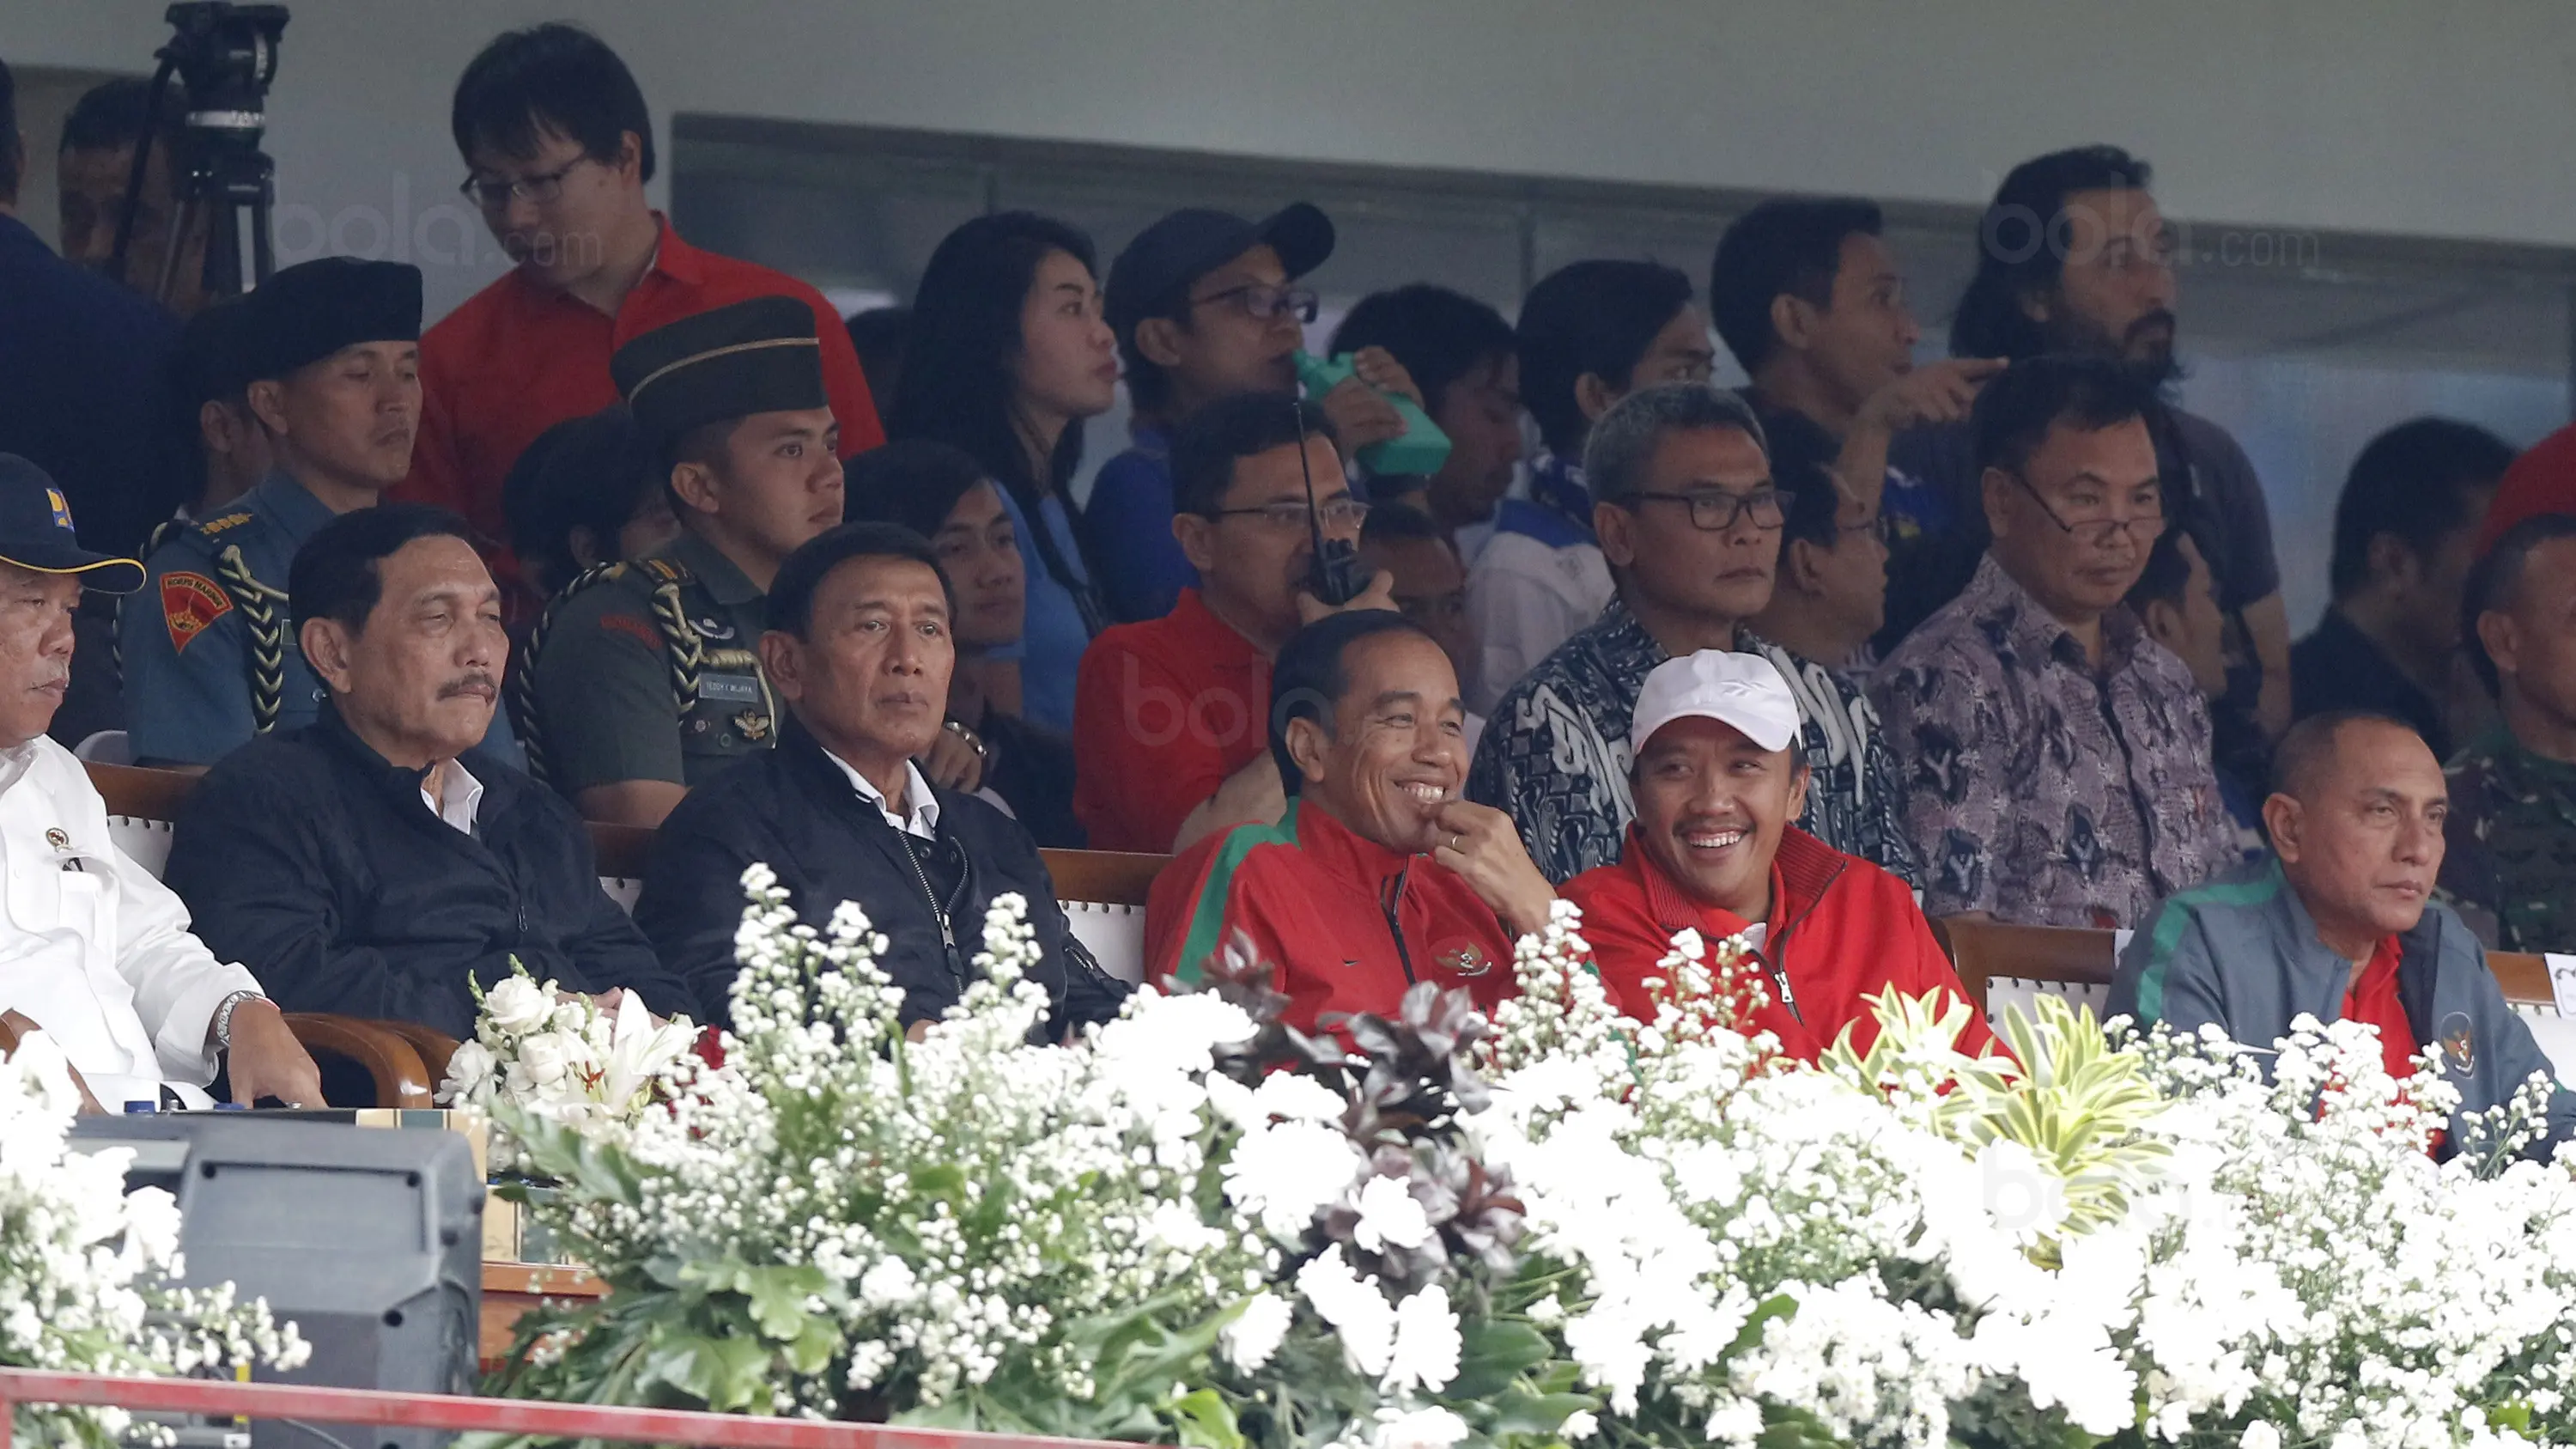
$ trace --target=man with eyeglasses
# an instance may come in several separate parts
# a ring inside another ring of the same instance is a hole
[[[469,174],[462,188],[514,268],[431,328],[421,339],[422,422],[411,475],[397,496],[453,507],[489,539],[509,536],[501,502],[504,480],[520,453],[552,424],[597,412],[619,401],[609,359],[625,343],[677,320],[755,297],[785,295],[807,303],[816,317],[826,389],[845,457],[881,444],[883,434],[862,370],[838,315],[816,290],[782,272],[692,248],[648,202],[644,188],[655,170],[653,130],[641,91],[621,59],[600,40],[575,26],[550,23],[496,37],[467,67],[455,90],[450,127]],[[520,588],[515,613],[530,603],[513,560],[494,560],[505,589]]]
[[[1500,698],[1479,745],[1467,787],[1470,798],[1510,814],[1541,871],[1556,883],[1617,860],[1635,810],[1629,782],[1631,720],[1646,677],[1665,660],[1711,649],[1758,654],[1770,661],[1800,700],[1797,750],[1813,777],[1798,824],[1837,850],[1869,859],[1913,884],[1918,868],[1902,824],[1898,776],[1872,710],[1854,683],[1759,636],[1747,626],[1771,601],[1788,501],[1774,480],[1762,427],[1744,399],[1703,382],[1676,382],[1633,390],[1602,414],[1585,439],[1582,469],[1592,502],[1592,520],[1617,590],[1598,622],[1574,634]]]
[[[1097,636],[1083,657],[1077,683],[1074,735],[1077,779],[1073,806],[1093,849],[1174,853],[1224,826],[1278,820],[1287,804],[1282,778],[1267,748],[1273,659],[1300,627],[1334,612],[1395,609],[1390,576],[1378,572],[1360,595],[1336,609],[1308,592],[1314,535],[1355,544],[1369,507],[1350,492],[1332,424],[1321,405],[1264,391],[1234,394],[1199,407],[1179,428],[1171,444],[1176,539],[1199,578],[1162,619],[1116,626]]]
[[[1767,429],[1774,482],[1786,495],[1779,561],[1770,603],[1751,621],[1757,632],[1803,658],[1865,676],[1873,662],[1868,642],[1883,620],[1887,584],[1888,532],[1884,502],[1845,486],[1835,466],[1836,444],[1818,428],[1794,425],[1780,432]]]
[[[1251,390],[1294,397],[1300,387],[1292,361],[1319,309],[1315,292],[1293,284],[1329,259],[1335,243],[1334,225],[1320,208],[1299,201],[1257,222],[1203,207],[1175,211],[1146,228],[1114,259],[1104,289],[1105,315],[1117,339],[1133,409],[1132,447],[1103,464],[1084,510],[1084,526],[1110,610],[1124,622],[1162,618],[1199,578],[1174,532],[1173,430],[1212,400]],[[1410,375],[1384,347],[1367,347],[1354,355],[1355,375],[1317,399],[1344,449],[1356,450],[1402,434],[1405,425],[1382,393],[1395,392],[1423,401]]]
[[[1928,863],[1924,907],[1931,916],[1976,914],[2029,925],[2111,928],[2141,925],[2156,902],[2234,865],[2237,854],[2213,764],[2211,719],[2188,665],[2152,639],[2126,603],[2168,521],[2146,414],[2157,405],[2152,382],[2108,357],[2045,355],[2017,363],[1986,385],[1971,415],[1989,545],[1968,588],[1916,630],[1873,676],[1873,694],[1906,769],[1908,824]]]

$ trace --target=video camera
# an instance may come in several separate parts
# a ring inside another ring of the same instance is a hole
[[[144,126],[121,210],[110,274],[122,281],[151,147],[164,126],[161,113],[175,75],[186,98],[173,163],[177,213],[155,296],[171,297],[186,243],[202,216],[209,219],[204,278],[209,295],[238,295],[269,276],[274,266],[270,212],[274,201],[274,163],[261,149],[267,92],[276,74],[279,44],[290,12],[280,4],[238,4],[225,0],[182,0],[165,12],[174,36],[155,53],[160,63],[151,83]],[[244,225],[249,229],[249,276],[242,273]]]

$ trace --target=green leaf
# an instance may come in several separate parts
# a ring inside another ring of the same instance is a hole
[[[1230,1404],[1214,1387],[1203,1387],[1191,1393],[1168,1401],[1160,1407],[1164,1418],[1178,1431],[1179,1442],[1186,1449],[1245,1449],[1246,1442]]]
[[[660,1335],[644,1366],[644,1376],[672,1385],[717,1412],[767,1411],[770,1401],[766,1383],[772,1356],[768,1347],[755,1339],[676,1332]]]
[[[837,1324],[829,1316],[814,1315],[808,1317],[800,1334],[781,1351],[793,1372],[807,1376],[820,1374],[842,1347],[842,1334]]]
[[[1458,1373],[1443,1391],[1443,1396],[1466,1400],[1481,1399],[1502,1391],[1524,1372],[1548,1360],[1552,1349],[1546,1337],[1534,1325],[1510,1320],[1473,1320],[1461,1324],[1461,1350]]]
[[[809,1316],[805,1304],[822,1293],[828,1282],[821,1270],[809,1264],[746,1268],[740,1276],[742,1288],[748,1292],[751,1317],[763,1337],[775,1341],[791,1341],[803,1336]]]
[[[1600,1400],[1584,1394],[1535,1394],[1514,1388],[1491,1400],[1492,1419],[1487,1428],[1488,1435],[1498,1440],[1514,1436],[1542,1436],[1556,1434],[1573,1413],[1598,1409]],[[1443,1398],[1452,1397],[1451,1391],[1444,1391]]]

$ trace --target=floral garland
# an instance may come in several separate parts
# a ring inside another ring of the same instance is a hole
[[[264,1299],[238,1303],[229,1284],[197,1290],[175,1287],[165,1279],[181,1276],[179,1208],[166,1190],[124,1190],[130,1149],[75,1153],[66,1144],[80,1098],[58,1044],[35,1032],[0,1064],[0,1365],[68,1372],[128,1375],[188,1375],[256,1363],[292,1369],[310,1354],[292,1325],[273,1322]],[[109,1449],[136,1427],[125,1410],[19,1404],[9,1425],[21,1442]]]
[[[911,1043],[863,915],[845,904],[822,931],[798,923],[765,868],[753,868],[723,1065],[679,1061],[661,1079],[670,1106],[620,1120],[564,1120],[500,1096],[495,1109],[561,1191],[536,1209],[613,1288],[606,1300],[533,1317],[495,1387],[522,1396],[838,1417],[1224,1449],[1531,1449],[1559,1445],[2240,1445],[2244,1447],[2576,1443],[2576,1178],[2516,1155],[2538,1129],[2540,1086],[2484,1124],[2472,1148],[2438,1165],[2421,1147],[2457,1101],[2434,1071],[2392,1082],[2368,1027],[2303,1023],[2265,1073],[2225,1041],[2131,1036],[2051,998],[2000,1023],[2013,1061],[1969,1059],[1954,1046],[1967,1006],[1884,997],[1871,1050],[1833,1049],[1819,1070],[1783,1062],[1749,1023],[1762,984],[1737,943],[1677,937],[1649,1024],[1623,1019],[1603,996],[1570,905],[1515,952],[1521,993],[1486,1021],[1462,997],[1417,986],[1393,1018],[1355,1017],[1326,1039],[1287,1028],[1268,967],[1230,944],[1197,994],[1140,993],[1126,1015],[1071,1049],[1029,1044],[1047,1009],[1019,900],[998,901],[963,1005]]]

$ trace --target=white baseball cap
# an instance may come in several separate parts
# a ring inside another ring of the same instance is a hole
[[[1760,655],[1711,649],[1668,660],[1654,668],[1644,680],[1632,721],[1631,752],[1641,753],[1652,736],[1667,724],[1682,718],[1709,718],[1736,728],[1763,751],[1785,749],[1797,737],[1801,716],[1790,687],[1771,661]]]

